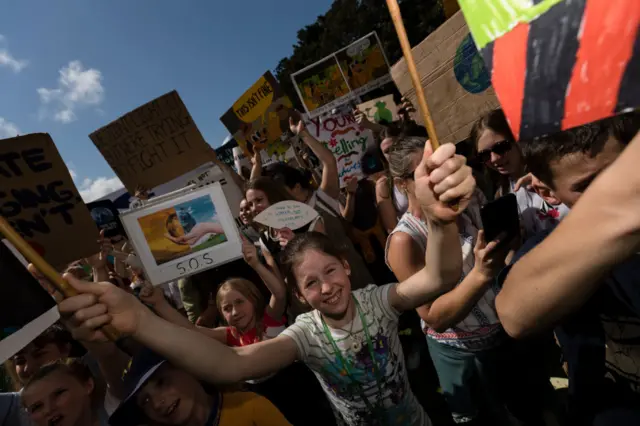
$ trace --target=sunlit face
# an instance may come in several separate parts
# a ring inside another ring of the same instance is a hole
[[[240,204],[239,213],[240,220],[241,220],[243,224],[247,225],[251,224],[252,220],[251,208],[248,201],[245,199],[243,199]]]
[[[393,142],[393,138],[387,138],[383,139],[380,145],[380,148],[384,156],[387,160],[388,162],[388,152]]]
[[[486,165],[503,175],[516,175],[523,169],[523,162],[522,155],[515,142],[511,141],[506,137],[489,129],[485,129],[478,140],[477,147],[478,153],[487,152],[488,157],[485,162]]]
[[[308,249],[294,267],[294,274],[297,285],[298,294],[301,301],[305,302],[325,316],[338,320],[342,319],[347,312],[351,296],[350,269],[348,264],[340,259],[314,249]]]
[[[91,395],[94,386],[92,380],[84,383],[67,373],[55,370],[45,377],[29,385],[21,394],[22,402],[35,426],[84,426],[90,424],[92,416]]]
[[[24,383],[37,371],[44,365],[68,357],[70,349],[69,345],[59,345],[55,343],[47,343],[43,345],[38,345],[32,342],[14,356],[13,361],[16,369],[16,373],[21,382]]]
[[[252,216],[254,217],[263,211],[270,206],[269,200],[264,192],[260,190],[254,189],[249,189],[246,193],[246,200],[249,205]]]
[[[160,367],[142,387],[135,396],[136,403],[148,419],[155,423],[163,425],[185,425],[195,416],[198,395],[204,392],[199,382],[191,375],[181,370],[175,368],[165,363]]]
[[[557,161],[553,161],[549,164],[553,178],[553,191],[557,197],[565,204],[570,207],[574,205],[593,180],[617,158],[624,148],[624,145],[615,139],[610,137],[598,154],[592,157],[587,153],[576,153],[562,157]]]
[[[220,305],[224,318],[228,325],[235,327],[239,330],[244,331],[251,328],[255,325],[255,307],[242,293],[232,289],[224,292]]]

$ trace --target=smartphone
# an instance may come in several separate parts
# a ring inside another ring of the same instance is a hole
[[[487,243],[494,240],[502,233],[506,234],[505,242],[511,241],[520,235],[520,223],[516,194],[508,194],[484,205],[481,209],[481,216],[485,237]]]

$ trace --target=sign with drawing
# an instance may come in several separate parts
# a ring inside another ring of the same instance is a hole
[[[392,95],[387,95],[357,105],[357,109],[365,115],[370,122],[381,123],[385,123],[389,124],[399,119],[397,112],[397,108]]]
[[[345,187],[348,181],[354,176],[359,179],[363,177],[360,161],[368,146],[374,144],[374,138],[373,133],[369,130],[364,128],[358,124],[352,114],[339,115],[320,118],[319,117],[308,119],[305,124],[311,135],[319,141],[333,153],[337,160],[340,184],[340,187]]]
[[[134,249],[141,261],[146,275],[152,284],[156,285],[182,278],[242,257],[240,237],[220,183],[215,183],[195,190],[186,190],[162,197],[157,202],[149,201],[143,208],[131,210],[121,214],[121,219]]]
[[[372,32],[342,49],[290,75],[294,86],[306,111],[311,118],[324,114],[340,106],[358,99],[362,95],[375,89],[391,81],[388,63],[376,33]]]
[[[243,150],[247,157],[253,156],[254,148],[258,148],[266,152],[268,157],[282,157],[289,148],[287,141],[289,128],[289,117],[291,113],[292,104],[289,98],[285,95],[277,81],[270,72],[266,72],[258,81],[246,91],[220,119]]]
[[[71,262],[95,254],[99,249],[97,243],[98,231],[75,186],[67,168],[49,134],[37,133],[0,141],[0,213],[25,240],[51,264],[55,267],[62,267]]]
[[[307,204],[295,201],[288,200],[279,202],[269,207],[255,217],[254,221],[274,229],[280,229],[287,228],[291,230],[296,230],[310,223],[318,217],[318,212]]]
[[[177,91],[172,91],[126,114],[89,135],[90,138],[131,194],[135,192],[136,187],[152,188],[167,182],[188,172],[207,162],[209,158],[207,154],[210,148],[203,138]]]

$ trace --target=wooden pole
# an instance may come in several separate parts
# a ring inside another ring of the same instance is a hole
[[[0,216],[0,233],[4,235],[19,252],[42,273],[65,298],[77,295],[76,290],[67,283],[56,270],[25,241],[11,226],[4,217]],[[109,325],[102,328],[103,333],[112,341],[116,341],[119,337],[119,333]]]
[[[435,127],[428,108],[425,96],[413,57],[411,47],[406,32],[397,0],[387,0],[387,5],[391,15],[399,40],[417,98],[418,103],[428,134],[434,152],[440,145],[436,134]]]

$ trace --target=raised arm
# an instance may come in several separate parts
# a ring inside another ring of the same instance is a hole
[[[390,234],[394,229],[398,222],[398,214],[392,200],[392,195],[387,182],[389,178],[385,176],[378,179],[376,183],[376,201],[379,214],[384,228]]]
[[[285,285],[282,279],[276,275],[267,267],[261,263],[258,257],[256,246],[251,243],[247,239],[243,238],[243,255],[245,260],[249,266],[256,271],[265,284],[271,295],[267,309],[271,318],[278,319],[284,315],[286,307],[287,298]]]
[[[296,343],[291,338],[283,336],[240,348],[231,348],[194,330],[180,327],[165,320],[154,314],[139,302],[135,297],[108,283],[87,283],[65,275],[65,279],[81,294],[62,301],[59,305],[60,312],[66,316],[71,316],[79,322],[91,340],[102,341],[106,339],[99,327],[109,324],[122,334],[131,336],[145,346],[164,356],[173,364],[188,371],[206,381],[219,384],[234,383],[252,378],[264,377],[294,362],[298,356]]]
[[[356,177],[353,177],[348,181],[346,189],[347,191],[346,201],[345,205],[340,205],[342,217],[349,222],[352,222],[355,212],[355,193],[357,190],[358,185],[358,181]]]
[[[475,187],[475,182],[464,157],[455,155],[455,145],[445,144],[433,152],[428,142],[425,147],[423,158],[415,171],[415,188],[416,196],[427,219],[428,234],[427,247],[425,255],[425,267],[406,280],[400,283],[391,290],[389,295],[391,305],[399,311],[413,309],[431,301],[457,284],[462,272],[462,254],[455,220],[468,204]]]
[[[254,154],[251,160],[252,164],[252,167],[250,176],[250,180],[254,180],[259,178],[262,174],[262,165],[261,150],[254,147]]]
[[[546,239],[513,265],[496,300],[497,313],[507,333],[514,337],[521,337],[550,327],[583,305],[602,283],[603,278],[612,268],[640,250],[640,175],[637,170],[640,154],[640,134],[638,134],[616,161],[593,182],[572,210]]]
[[[322,190],[333,198],[338,200],[340,188],[337,162],[332,152],[313,137],[307,130],[302,118],[295,120],[290,117],[290,128],[293,133],[300,136],[302,140],[311,150],[316,156],[322,164],[322,180],[320,186]]]

